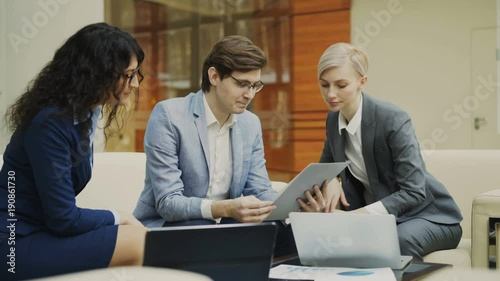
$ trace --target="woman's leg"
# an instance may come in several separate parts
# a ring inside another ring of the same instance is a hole
[[[459,224],[451,224],[453,225],[434,223],[420,218],[416,218],[399,224],[397,227],[400,247],[402,255],[409,255],[414,257],[414,259],[421,261],[425,255],[435,251],[456,248],[462,236],[462,230]]]
[[[130,225],[119,225],[118,230],[115,248],[109,266],[138,265],[142,265],[143,263],[145,237],[147,229],[143,227]]]
[[[57,236],[47,231],[40,231],[23,237],[18,235],[13,246],[6,244],[1,237],[0,250],[4,259],[0,256],[0,260],[4,266],[0,266],[0,280],[21,280],[37,278],[108,267],[116,249],[119,225],[109,225],[75,236]],[[10,247],[15,247],[15,275],[8,272],[6,266],[6,254]],[[2,273],[8,273],[7,277]]]

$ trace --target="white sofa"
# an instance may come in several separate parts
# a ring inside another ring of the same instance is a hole
[[[461,224],[463,229],[463,238],[457,249],[434,252],[424,257],[424,261],[452,264],[456,267],[488,267],[489,248],[488,243],[488,217],[500,217],[500,170],[500,150],[429,150],[422,152],[427,168],[433,175],[445,185],[461,209],[464,219]],[[87,188],[78,196],[77,201],[81,206],[96,208],[120,209],[131,212],[142,189],[145,170],[145,155],[141,153],[96,153],[95,158],[93,177]],[[477,207],[473,232],[471,227],[473,202],[475,198]],[[273,186],[277,189],[283,187],[283,183],[273,182]]]
[[[491,251],[488,244],[489,236],[488,225],[489,217],[500,217],[500,159],[500,150],[431,150],[422,152],[428,170],[447,187],[461,209],[464,219],[461,224],[463,229],[463,239],[457,249],[434,252],[424,257],[424,261],[452,264],[456,267],[488,267],[488,257]],[[132,212],[143,186],[145,171],[145,155],[141,153],[113,153],[96,153],[94,159],[93,177],[86,188],[77,198],[77,204],[83,207],[112,209]],[[283,183],[273,182],[274,187],[283,186]]]
[[[428,171],[444,184],[455,200],[462,212],[464,219],[461,224],[463,231],[462,241],[457,249],[434,252],[424,257],[424,261],[452,264],[456,267],[466,267],[487,268],[489,252],[488,239],[489,239],[488,222],[489,217],[500,217],[500,150],[430,150],[422,152]]]
[[[94,161],[92,175],[92,179],[81,193],[77,197],[77,205],[82,207],[102,209],[120,210],[132,213],[135,207],[140,194],[144,186],[146,157],[144,153],[126,152],[101,152],[94,154]]]

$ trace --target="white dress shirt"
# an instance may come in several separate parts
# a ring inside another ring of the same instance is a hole
[[[219,223],[221,218],[213,218],[211,210],[211,205],[214,200],[223,200],[229,198],[229,192],[232,179],[233,169],[231,138],[230,137],[230,128],[237,122],[235,117],[232,113],[223,125],[220,124],[213,113],[208,104],[204,95],[203,99],[208,132],[209,154],[209,169],[210,181],[206,199],[202,200],[201,206],[202,218],[207,219],[215,220]]]
[[[347,159],[351,161],[351,163],[348,168],[352,175],[362,183],[365,189],[364,196],[365,200],[368,205],[364,207],[368,213],[375,214],[388,214],[387,210],[380,201],[374,202],[373,194],[370,185],[362,152],[361,129],[362,111],[363,99],[361,95],[359,107],[357,111],[349,123],[348,124],[345,117],[340,112],[339,117],[339,134],[342,134],[342,129],[346,129],[347,133],[348,133],[345,139],[345,154]]]

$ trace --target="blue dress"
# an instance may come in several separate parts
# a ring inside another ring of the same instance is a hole
[[[92,153],[92,145],[88,138],[79,133],[83,124],[56,113],[56,108],[47,108],[38,113],[24,130],[15,130],[3,156],[4,163],[0,172],[0,280],[19,280],[67,273],[108,266],[114,251],[118,229],[112,212],[107,210],[96,210],[77,207],[75,203],[76,195],[81,192],[91,177]]]

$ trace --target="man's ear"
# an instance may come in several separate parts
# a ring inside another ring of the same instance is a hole
[[[218,84],[221,80],[218,72],[215,67],[210,67],[208,70],[208,77],[211,84],[211,85],[215,86],[219,85]]]
[[[368,79],[367,76],[364,76],[360,78],[360,89],[363,89],[366,84]]]

